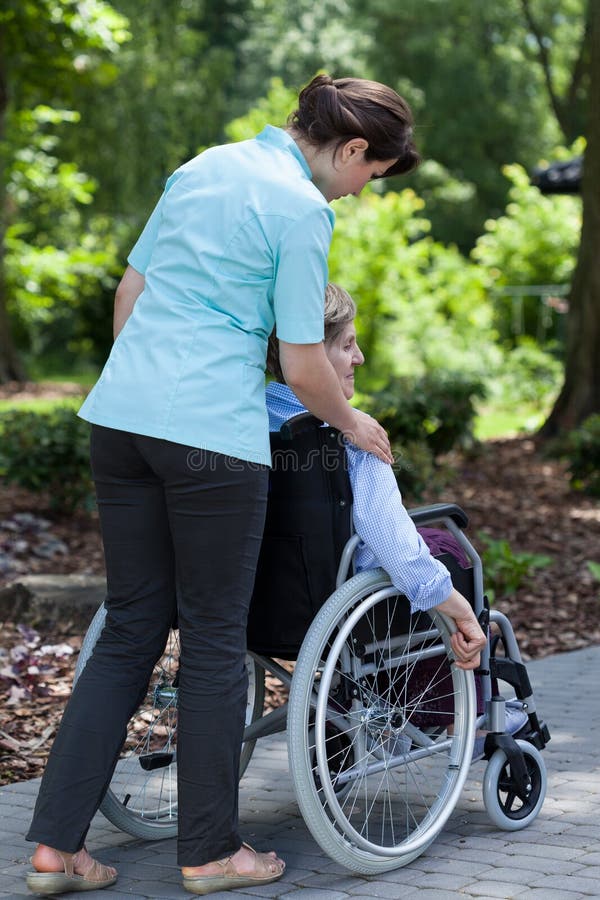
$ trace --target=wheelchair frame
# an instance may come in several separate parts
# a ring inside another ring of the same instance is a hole
[[[457,540],[472,564],[474,610],[484,628],[489,621],[499,630],[483,650],[479,678],[485,712],[477,717],[473,674],[451,665],[451,621],[431,610],[431,625],[410,625],[408,632],[398,632],[399,594],[381,568],[349,577],[353,555],[360,538],[354,534],[344,548],[337,573],[336,590],[317,614],[306,635],[293,674],[272,658],[248,652],[250,688],[240,776],[249,762],[256,739],[288,730],[288,751],[298,802],[308,828],[325,852],[351,870],[372,874],[405,865],[421,854],[438,835],[456,805],[469,770],[476,727],[488,731],[484,754],[488,762],[483,784],[484,803],[492,821],[500,828],[516,831],[532,822],[542,807],[546,788],[545,766],[540,751],[549,739],[548,728],[538,719],[533,694],[509,618],[495,610],[489,611],[484,594],[482,562],[464,532],[467,516],[454,504],[438,504],[409,511],[416,525],[443,524]],[[167,648],[143,711],[134,717],[142,738],[131,754],[131,774],[127,774],[128,759],[121,761],[100,810],[118,827],[135,836],[152,839],[173,836],[177,831],[176,772],[177,648]],[[529,720],[516,739],[505,733],[505,700],[492,692],[497,677],[511,685]],[[264,672],[269,671],[290,688],[289,703],[263,716]],[[441,682],[441,669],[449,666],[453,712],[432,712],[433,682]],[[85,637],[75,677],[79,676],[102,629],[105,615],[101,606]],[[416,700],[410,694],[411,680],[426,659],[434,672]],[[373,640],[365,641],[362,631],[371,629]],[[446,728],[452,718],[453,734]]]

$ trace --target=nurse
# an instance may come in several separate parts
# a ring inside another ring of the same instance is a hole
[[[167,181],[165,190],[132,252],[115,298],[113,349],[102,373],[79,413],[92,424],[91,456],[107,569],[107,623],[68,704],[44,774],[28,839],[37,842],[27,885],[40,894],[104,888],[116,882],[116,870],[92,860],[85,847],[85,836],[115,768],[128,720],[145,694],[150,674],[177,614],[181,645],[178,733],[178,857],[185,889],[196,894],[270,882],[282,876],[285,864],[273,853],[257,853],[243,843],[238,830],[238,771],[246,704],[245,627],[264,521],[270,452],[263,374],[269,334],[276,327],[284,378],[305,407],[343,432],[355,445],[389,463],[393,459],[386,433],[371,417],[351,408],[323,348],[323,310],[328,254],[334,220],[328,202],[348,194],[358,195],[369,179],[411,171],[419,161],[412,140],[412,116],[406,103],[390,88],[370,81],[319,75],[301,93],[286,130],[267,126],[255,139],[210,149],[181,167]]]

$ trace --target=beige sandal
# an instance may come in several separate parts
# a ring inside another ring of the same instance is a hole
[[[231,861],[231,856],[217,862],[222,871],[217,875],[183,877],[183,885],[186,890],[192,893],[202,895],[213,892],[229,890],[248,886],[268,884],[281,878],[285,869],[285,863],[275,859],[266,853],[258,853],[247,844],[242,844],[255,855],[255,874],[240,874]]]
[[[53,850],[63,862],[64,872],[28,872],[26,878],[27,887],[34,893],[45,895],[49,895],[80,891],[100,890],[116,883],[118,877],[110,874],[109,867],[93,859],[85,874],[75,874],[74,869],[74,854]]]

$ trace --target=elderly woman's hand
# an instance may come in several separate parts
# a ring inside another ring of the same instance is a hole
[[[467,670],[479,668],[480,662],[480,653],[486,643],[486,637],[474,615],[470,619],[454,619],[457,630],[451,637],[451,645],[455,655],[457,667]]]
[[[479,667],[481,650],[485,647],[487,639],[469,603],[464,596],[454,589],[448,599],[435,608],[454,621],[457,630],[451,637],[451,645],[455,655],[456,665],[465,670],[475,669]]]

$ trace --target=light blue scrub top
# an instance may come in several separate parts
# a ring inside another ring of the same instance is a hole
[[[268,421],[263,388],[267,340],[276,322],[278,338],[290,343],[319,343],[323,338],[323,311],[329,247],[335,218],[325,199],[312,182],[309,166],[293,139],[282,130],[268,125],[255,139],[209,149],[178,169],[167,181],[165,190],[127,261],[145,277],[145,286],[115,343],[101,376],[78,414],[92,423],[205,449],[257,463],[270,464]]]

